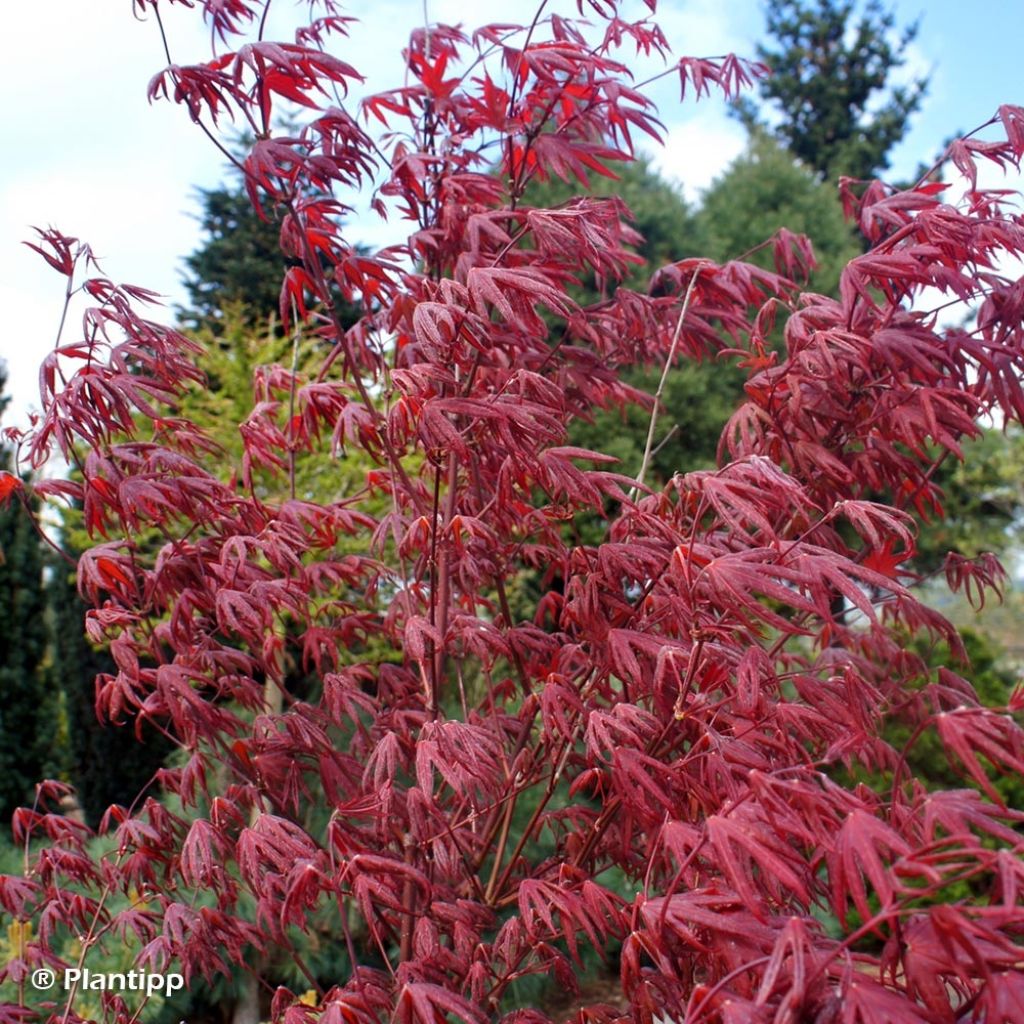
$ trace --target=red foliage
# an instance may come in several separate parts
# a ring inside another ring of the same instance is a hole
[[[922,630],[958,645],[952,628],[905,587],[899,566],[913,551],[913,516],[941,508],[932,468],[975,432],[979,413],[1024,419],[1023,287],[992,269],[1001,254],[1024,251],[1024,221],[995,194],[974,191],[953,207],[933,183],[905,192],[843,184],[872,248],[845,268],[838,300],[798,292],[811,255],[805,239],[779,237],[777,275],[742,263],[685,262],[659,270],[650,294],[613,287],[636,257],[623,203],[587,197],[547,210],[522,203],[531,177],[587,178],[632,155],[634,129],[658,138],[653,106],[615,55],[621,45],[662,52],[668,44],[653,23],[621,21],[614,0],[578,0],[591,23],[544,14],[535,25],[417,30],[406,49],[407,84],[362,101],[364,119],[390,128],[379,146],[331,96],[360,76],[323,49],[346,22],[331,0],[294,44],[240,38],[262,30],[256,0],[177,0],[202,11],[222,52],[208,63],[167,69],[150,86],[205,124],[230,111],[259,135],[244,163],[253,200],[284,211],[283,247],[302,263],[285,279],[281,304],[328,353],[317,377],[263,367],[239,473],[250,496],[211,473],[206,439],[171,411],[183,381],[196,378],[194,345],[136,312],[147,293],[94,278],[82,339],[48,356],[41,377],[45,415],[25,445],[32,466],[81,451],[82,484],[39,483],[37,493],[81,497],[96,544],[79,566],[92,636],[110,642],[119,672],[98,682],[99,714],[160,723],[185,752],[159,782],[179,803],[147,799],[107,815],[117,851],[94,862],[79,828],[41,805],[14,823],[31,852],[26,876],[0,879],[0,903],[38,936],[2,972],[13,980],[54,959],[54,935],[134,932],[144,946],[139,963],[211,977],[272,948],[297,958],[293,934],[331,905],[350,963],[344,977],[318,978],[315,1010],[282,988],[273,999],[274,1020],[356,1024],[496,1020],[516,978],[541,973],[573,988],[582,946],[617,949],[632,1016],[598,1006],[580,1021],[1017,1021],[1023,912],[1018,813],[1001,806],[987,771],[1024,771],[1024,732],[1008,714],[980,706],[969,682],[945,670],[914,705],[977,789],[925,793],[878,734],[880,716],[926,669],[898,638]],[[628,364],[724,351],[738,352],[753,374],[723,441],[723,468],[675,478],[655,493],[615,471],[606,456],[565,445],[572,419],[634,398],[617,375]],[[334,504],[259,498],[248,483],[255,469],[284,478],[328,437],[339,452],[362,448],[377,462],[364,493]],[[333,183],[369,190],[412,223],[407,240],[375,256],[357,256],[340,233]],[[973,181],[977,157],[1017,167],[1024,152],[1023,110],[1003,106],[992,121],[1007,137],[954,142],[950,158]],[[731,58],[676,63],[684,95],[732,94],[761,69]],[[980,306],[976,328],[944,330],[919,303],[926,287]],[[77,241],[48,230],[34,246],[59,273],[74,279],[91,256]],[[317,669],[323,692],[312,702],[268,699],[290,660]],[[829,769],[836,764],[894,768],[892,789],[842,788]],[[526,570],[544,582],[532,617],[513,617],[508,584]],[[316,114],[290,138],[268,131],[281,96]],[[605,518],[605,541],[594,547],[569,541],[565,521],[585,512]],[[974,590],[1000,582],[997,565],[950,562],[950,579]],[[791,308],[780,359],[765,356],[764,332],[780,302]],[[569,286],[593,272],[612,297],[581,307]],[[333,311],[337,288],[366,312],[346,331]],[[78,1020],[10,1006],[0,1020]],[[630,882],[629,897],[602,882],[614,867]],[[384,493],[391,510],[375,519],[363,498]],[[542,1024],[543,1014],[522,1008],[503,1019]],[[355,537],[366,556],[339,553],[339,537]],[[295,410],[285,431],[275,412],[289,394]],[[390,657],[359,655],[372,633]],[[116,891],[136,900],[130,911],[109,910]],[[972,896],[949,901],[952,883],[967,882]]]

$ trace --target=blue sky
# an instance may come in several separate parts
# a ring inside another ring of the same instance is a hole
[[[933,149],[955,131],[969,131],[988,118],[1001,103],[1024,105],[1024,76],[1021,47],[1024,36],[1024,0],[929,0],[898,0],[888,5],[896,12],[898,26],[920,19],[919,33],[912,48],[919,69],[932,72],[929,93],[905,141],[893,152],[897,170],[914,168],[920,155]]]
[[[165,63],[155,25],[134,20],[129,0],[49,0],[45,7],[15,3],[5,14],[5,59],[0,65],[0,86],[6,99],[2,128],[7,157],[0,165],[0,300],[6,319],[0,354],[9,364],[13,419],[38,402],[34,377],[40,359],[52,345],[62,302],[63,281],[18,242],[30,236],[29,225],[52,225],[90,242],[111,278],[149,287],[181,302],[180,259],[198,244],[194,186],[213,186],[223,175],[223,159],[179,107],[145,101],[147,82]],[[905,76],[931,72],[931,90],[907,140],[895,152],[893,174],[908,173],[953,131],[972,128],[1004,102],[1024,104],[1020,43],[1024,36],[1023,0],[934,0],[927,4],[896,0],[897,23],[904,24],[924,14]],[[658,100],[669,132],[666,146],[655,161],[692,199],[743,150],[743,133],[718,100],[679,106],[675,87],[667,83]],[[678,55],[752,54],[763,23],[760,0],[661,0],[658,18]],[[422,0],[354,0],[347,9],[363,21],[337,53],[368,75],[371,91],[401,84],[398,45],[422,19]],[[489,20],[529,21],[537,0],[503,0],[500,9],[471,0],[427,0],[431,20],[473,25],[481,9],[490,10]],[[209,37],[196,13],[175,6],[165,11],[175,61],[190,64],[207,57]],[[380,243],[395,238],[378,228],[353,227],[353,234]],[[297,8],[291,0],[274,0],[274,12],[283,26]],[[552,0],[552,9],[574,12],[574,0]]]

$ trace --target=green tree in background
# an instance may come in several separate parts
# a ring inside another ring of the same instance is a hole
[[[981,790],[977,782],[963,780],[952,764],[935,729],[917,730],[912,723],[912,709],[923,701],[934,702],[926,690],[940,681],[939,670],[947,668],[963,673],[966,667],[951,651],[947,643],[920,637],[906,639],[908,652],[922,659],[922,670],[916,687],[907,689],[888,709],[881,734],[893,749],[906,755],[906,764],[900,768],[929,790],[953,789],[965,785]],[[968,661],[967,674],[982,703],[989,707],[1002,707],[1008,703],[1017,681],[1015,673],[1008,670],[1001,645],[986,634],[969,625],[958,626]],[[1017,808],[1024,806],[1024,780],[1019,775],[1003,774],[989,768],[986,773],[993,787],[1007,806]],[[846,785],[855,780],[844,768],[832,768],[832,774]],[[883,782],[883,772],[875,773],[872,785],[891,786],[891,765]],[[860,780],[872,778],[871,773],[859,771],[855,774]]]
[[[677,188],[661,177],[643,160],[617,168],[618,180],[595,176],[586,190],[576,181],[565,182],[555,179],[530,185],[522,202],[529,206],[555,206],[581,194],[619,196],[626,204],[643,239],[636,252],[645,262],[636,268],[626,286],[642,287],[656,268],[701,251],[695,217]],[[649,479],[665,481],[675,473],[713,465],[722,427],[742,397],[742,374],[727,363],[685,363],[670,373],[663,395],[658,442],[664,441],[651,463]],[[644,451],[650,413],[636,403],[624,409],[599,412],[591,424],[579,422],[573,426],[572,443],[604,450],[620,459],[623,472],[637,473]],[[624,373],[625,382],[651,395],[656,391],[662,367],[654,366]],[[601,297],[591,284],[580,300],[594,303]]]
[[[964,461],[948,458],[933,477],[945,496],[942,516],[932,518],[923,525],[918,540],[918,554],[913,564],[919,572],[934,573],[938,571],[947,552],[952,550],[967,557],[975,557],[984,552],[993,552],[1002,557],[1019,545],[1023,526],[1021,511],[1024,506],[1024,437],[1018,429],[1004,433],[996,428],[983,429],[981,436],[964,444]]]
[[[705,193],[695,220],[695,227],[704,252],[719,261],[736,258],[760,245],[783,227],[811,238],[819,267],[811,275],[808,289],[825,294],[836,293],[841,269],[861,248],[844,216],[841,203],[834,187],[822,183],[773,138],[757,130],[752,136],[746,152],[736,159]],[[773,269],[770,247],[750,256],[752,261]]]
[[[907,132],[909,119],[919,108],[929,83],[924,77],[907,86],[893,86],[892,73],[906,63],[908,49],[917,32],[917,22],[895,33],[895,16],[877,0],[870,0],[857,16],[858,3],[847,0],[767,0],[766,27],[771,44],[757,46],[757,54],[772,72],[759,86],[762,100],[779,120],[774,133],[801,162],[831,182],[841,174],[864,179],[889,166],[889,153]],[[776,117],[766,118],[749,99],[736,106],[742,121],[750,128],[774,122]]]
[[[35,784],[59,768],[60,711],[48,662],[49,631],[47,623],[43,544],[29,517],[17,501],[0,506],[0,835],[6,834],[11,815],[18,806],[32,804]],[[0,362],[0,414],[10,400],[3,394],[7,376],[6,367]],[[0,447],[0,470],[12,471],[11,451]]]
[[[256,213],[241,183],[229,182],[212,189],[199,189],[201,212],[199,219],[204,238],[203,243],[183,261],[187,270],[183,281],[192,306],[178,311],[183,325],[193,331],[203,326],[219,331],[224,308],[234,305],[246,311],[246,317],[253,322],[264,320],[277,311],[282,278],[287,262],[280,245],[280,221],[273,211],[265,211],[265,220]]]
[[[773,140],[757,132],[749,148],[705,193],[700,209],[692,211],[677,189],[642,162],[622,168],[620,180],[593,179],[590,195],[619,194],[633,214],[635,224],[645,240],[637,252],[646,262],[634,275],[633,286],[663,264],[698,254],[722,262],[737,258],[765,242],[783,226],[811,237],[821,266],[810,286],[823,292],[835,289],[840,266],[859,250],[834,189],[821,183]],[[662,397],[655,453],[649,469],[648,482],[665,482],[673,473],[713,467],[722,427],[742,400],[746,374],[731,359],[681,363],[668,375]],[[601,447],[620,458],[624,472],[637,473],[642,459],[650,418],[648,410],[635,404],[622,411],[598,413],[593,424],[576,424],[572,442],[587,447]],[[554,180],[530,186],[523,202],[532,205],[556,205],[583,191],[579,183]],[[662,368],[654,366],[625,375],[629,384],[652,395],[656,391]],[[767,250],[753,258],[770,267],[771,253]],[[594,291],[584,299],[593,302],[600,297]]]
[[[268,320],[278,320],[282,279],[286,269],[300,262],[284,254],[280,239],[283,210],[264,206],[261,216],[253,206],[240,174],[232,166],[229,178],[213,189],[197,189],[201,211],[198,217],[202,233],[201,244],[183,260],[186,272],[182,280],[191,301],[188,307],[178,309],[179,321],[185,329],[193,331],[205,328],[219,336],[225,329],[224,316],[226,310],[240,311],[245,322],[262,332]],[[344,321],[354,322],[354,307],[336,290],[335,303]]]

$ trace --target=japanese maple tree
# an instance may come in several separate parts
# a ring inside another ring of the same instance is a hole
[[[814,253],[788,231],[773,239],[777,270],[695,259],[650,269],[646,291],[617,284],[636,261],[629,211],[616,198],[579,198],[547,210],[522,201],[531,179],[601,176],[662,130],[649,96],[624,63],[636,52],[663,56],[686,101],[746,87],[763,69],[738,58],[677,58],[650,17],[628,22],[614,0],[582,0],[567,14],[542,3],[529,26],[418,27],[404,51],[405,84],[355,101],[360,76],[338,2],[309,0],[310,21],[288,43],[264,39],[268,3],[250,0],[134,0],[155,33],[168,2],[195,8],[211,29],[212,59],[169,65],[149,85],[152,99],[176,101],[212,140],[229,117],[256,138],[242,164],[253,203],[283,215],[281,317],[295,338],[319,343],[320,364],[261,366],[233,478],[196,426],[175,414],[181,388],[200,377],[193,343],[143,312],[152,294],[99,276],[87,245],[49,228],[31,246],[94,305],[42,365],[43,416],[20,443],[27,465],[38,468],[59,453],[81,476],[35,483],[39,500],[79,499],[95,543],[78,564],[90,636],[109,645],[118,673],[97,680],[98,715],[158,725],[182,752],[133,806],[107,812],[107,854],[55,808],[56,785],[14,817],[26,869],[0,880],[0,902],[20,943],[2,973],[16,992],[0,1022],[81,1021],[74,992],[42,997],[25,980],[37,965],[66,966],[69,935],[80,963],[115,935],[138,945],[138,966],[211,978],[272,956],[293,958],[314,998],[278,987],[270,1016],[287,1024],[437,1024],[442,1021],[544,1024],[548,1017],[517,999],[517,980],[543,974],[572,989],[586,947],[617,956],[628,1010],[592,1004],[576,1021],[776,1022],[1017,1021],[1024,1019],[1021,811],[1002,805],[991,774],[1024,772],[1024,735],[1010,708],[983,707],[967,677],[929,669],[902,639],[918,633],[958,646],[954,630],[912,592],[900,565],[914,553],[915,517],[942,515],[933,473],[989,413],[1024,420],[1024,284],[998,271],[1004,255],[1024,253],[1024,221],[1006,195],[977,188],[978,161],[1017,167],[1024,152],[1024,109],[1008,106],[948,152],[966,194],[932,181],[902,192],[878,182],[842,182],[845,202],[871,247],[844,268],[838,300],[800,292]],[[737,359],[749,374],[745,400],[722,437],[720,470],[679,476],[652,492],[643,470],[565,443],[573,419],[646,398],[619,382],[622,367],[716,357]],[[295,484],[304,459],[370,455],[364,487],[339,502],[318,502]],[[965,786],[929,793],[905,770],[908,750],[925,731],[937,732]],[[395,245],[367,256],[339,228],[357,191],[394,219]],[[296,940],[327,922],[346,968],[328,977]],[[978,597],[1002,579],[998,564],[952,559],[948,578]],[[977,307],[974,326],[941,328],[933,306],[955,299]],[[917,723],[906,749],[889,748],[879,729],[896,711]],[[320,679],[314,696],[300,700],[287,680],[297,666]],[[600,515],[602,543],[580,543],[573,518]],[[861,766],[887,782],[877,790],[836,781]],[[105,1020],[127,1024],[140,1010],[108,995]],[[282,102],[306,113],[295,131],[274,130]],[[596,279],[605,299],[580,306],[575,282]],[[353,327],[339,320],[337,294],[363,310]],[[781,354],[766,339],[781,313],[789,314]],[[25,497],[20,479],[4,477],[0,494]]]

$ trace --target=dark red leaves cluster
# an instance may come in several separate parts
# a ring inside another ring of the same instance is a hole
[[[110,645],[117,671],[97,680],[97,713],[113,722],[154,722],[182,747],[148,798],[106,816],[117,854],[95,860],[83,829],[52,809],[52,790],[14,819],[29,871],[0,879],[0,905],[33,938],[2,972],[14,982],[57,957],[67,935],[126,935],[141,965],[210,979],[261,960],[292,958],[313,987],[316,1006],[278,987],[271,1015],[289,1024],[546,1023],[540,1010],[515,1005],[518,979],[540,974],[573,991],[586,948],[617,958],[630,1011],[595,1005],[579,1021],[1008,1021],[1021,1019],[1021,812],[1003,806],[993,778],[1024,771],[1019,694],[1007,710],[982,707],[969,682],[946,669],[934,677],[905,644],[908,633],[960,646],[953,629],[909,588],[916,518],[942,514],[933,470],[978,431],[979,414],[1024,420],[1024,288],[995,269],[1002,254],[1024,251],[1024,222],[1000,195],[976,191],[975,160],[1018,166],[1024,149],[1024,115],[1004,106],[995,119],[1005,139],[954,142],[949,155],[974,190],[954,207],[935,183],[906,191],[844,182],[845,198],[871,247],[844,270],[838,299],[799,293],[814,258],[807,241],[782,232],[774,242],[777,271],[697,259],[652,269],[648,292],[621,288],[637,239],[622,201],[589,197],[541,210],[523,202],[532,178],[612,176],[640,132],[657,139],[661,126],[619,51],[667,52],[668,41],[650,21],[625,22],[613,0],[577,4],[592,23],[542,11],[536,25],[416,29],[403,86],[362,100],[365,127],[332,99],[361,77],[324,49],[346,25],[335,3],[310,3],[315,19],[290,44],[253,39],[262,5],[235,0],[183,1],[199,7],[224,51],[205,64],[169,67],[150,86],[211,129],[227,113],[256,135],[244,165],[253,201],[282,213],[282,248],[295,262],[281,288],[281,320],[321,346],[319,367],[261,366],[236,468],[174,410],[183,385],[199,379],[192,343],[138,314],[149,293],[98,278],[83,283],[93,302],[74,341],[62,340],[41,369],[43,417],[25,447],[33,467],[57,450],[77,465],[75,481],[36,484],[38,494],[81,500],[94,545],[78,566],[90,638]],[[750,371],[745,401],[723,437],[721,469],[678,476],[652,492],[606,455],[567,444],[568,425],[595,410],[648,400],[618,379],[623,366],[663,361],[731,353]],[[880,733],[893,709],[939,736],[965,788],[928,793]],[[374,208],[404,217],[408,237],[373,255],[345,241],[336,189],[374,189]],[[296,464],[327,455],[365,458],[365,488],[334,502],[296,491]],[[732,58],[675,63],[684,92],[733,94],[763,69]],[[308,966],[294,940],[331,912],[347,970],[329,978]],[[32,247],[73,283],[91,256],[82,244],[50,229]],[[949,559],[947,577],[976,601],[1003,581],[995,560]],[[942,329],[920,299],[927,288],[978,307],[975,328]],[[285,137],[270,130],[278,102],[295,103],[311,120]],[[1,1020],[43,1021],[47,1014],[24,1005],[0,1009]],[[841,770],[892,780],[886,787],[840,785]],[[361,319],[347,328],[337,314],[337,295],[361,304]],[[770,352],[768,334],[786,311],[785,350]],[[606,298],[588,305],[575,285],[596,278]],[[579,517],[600,523],[601,543],[584,542]],[[6,474],[0,496],[21,488]]]

